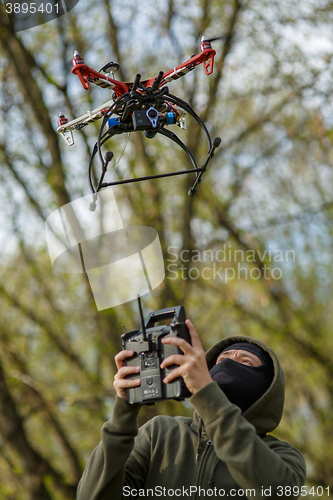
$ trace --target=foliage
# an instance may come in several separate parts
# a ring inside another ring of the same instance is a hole
[[[112,383],[115,367],[112,359],[121,346],[122,323],[130,330],[139,323],[135,302],[98,313],[84,275],[53,273],[45,244],[44,221],[54,209],[88,193],[87,165],[98,130],[98,123],[75,133],[76,145],[69,149],[55,131],[59,110],[71,119],[107,101],[108,91],[96,88],[86,93],[70,72],[72,53],[77,48],[87,63],[98,69],[111,59],[120,62],[119,79],[130,82],[138,71],[148,78],[175,65],[198,51],[200,36],[226,35],[225,41],[213,44],[217,52],[214,74],[207,78],[201,68],[169,86],[171,91],[188,101],[206,122],[213,137],[221,135],[222,143],[194,198],[186,196],[193,179],[183,177],[116,188],[115,196],[129,224],[151,226],[159,232],[167,271],[163,284],[144,300],[145,311],[182,303],[200,333],[205,349],[223,336],[242,334],[260,338],[276,350],[286,373],[287,393],[285,416],[275,435],[296,445],[307,456],[309,485],[333,485],[333,426],[332,237],[332,102],[331,80],[333,48],[331,30],[333,7],[329,0],[294,3],[278,0],[194,0],[164,0],[139,3],[132,0],[82,0],[68,15],[38,27],[13,35],[5,15],[0,18],[1,121],[0,144],[1,179],[0,192],[2,198],[0,238],[1,249],[0,322],[1,365],[0,376],[0,498],[23,500],[75,498],[75,489],[87,459],[99,440],[101,425],[111,414],[114,398]],[[156,173],[183,167],[187,159],[163,138],[150,140],[133,133],[117,169],[108,175],[118,178]],[[157,413],[192,415],[190,403],[167,402],[141,410],[140,423]],[[196,157],[204,159],[206,152],[201,132],[189,119],[183,136]],[[122,137],[108,146],[119,160],[125,143]]]

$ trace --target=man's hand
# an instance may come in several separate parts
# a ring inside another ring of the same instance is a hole
[[[134,351],[130,350],[122,350],[115,356],[115,360],[118,370],[114,378],[113,386],[118,396],[124,399],[127,399],[126,394],[126,388],[136,387],[141,384],[140,378],[136,379],[125,379],[125,376],[132,374],[139,373],[140,369],[138,366],[124,366],[124,360],[129,357],[133,356]]]
[[[165,344],[171,344],[177,346],[183,351],[184,355],[178,354],[167,357],[161,364],[161,368],[163,369],[173,364],[180,365],[176,368],[164,378],[163,382],[167,383],[181,376],[184,380],[187,387],[192,394],[194,394],[203,387],[213,381],[209,373],[205,353],[203,349],[198,335],[191,321],[187,319],[185,322],[188,328],[190,334],[192,345],[191,345],[183,339],[175,337],[162,338],[162,342]]]

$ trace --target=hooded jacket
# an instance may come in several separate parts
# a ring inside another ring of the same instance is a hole
[[[269,388],[249,409],[242,413],[239,407],[230,402],[215,382],[209,383],[189,399],[195,408],[193,419],[185,417],[156,416],[138,430],[136,421],[140,406],[131,406],[123,399],[117,397],[111,419],[102,426],[102,441],[94,451],[87,465],[78,487],[77,500],[114,500],[144,498],[159,498],[168,499],[177,497],[195,499],[203,497],[220,498],[225,497],[274,500],[297,498],[305,479],[305,462],[300,452],[289,444],[267,434],[275,429],[281,420],[284,403],[284,375],[275,353],[263,343],[249,337],[238,336],[222,339],[207,352],[208,369],[213,367],[220,352],[233,343],[247,341],[261,346],[272,357],[274,368],[274,378]]]

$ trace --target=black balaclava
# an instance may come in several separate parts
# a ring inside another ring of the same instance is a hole
[[[258,356],[262,362],[262,365],[255,367],[245,365],[228,358],[223,359],[210,370],[210,374],[213,380],[217,382],[219,386],[230,401],[240,407],[243,413],[251,406],[266,392],[273,380],[274,376],[274,369],[272,360],[269,354],[258,345],[247,342],[238,342],[227,347],[222,352],[234,349],[246,350]]]

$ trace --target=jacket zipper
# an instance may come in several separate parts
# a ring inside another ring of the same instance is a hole
[[[207,463],[210,453],[210,452],[213,448],[211,440],[207,440],[205,448],[201,459],[201,464],[200,464],[197,476],[198,480],[196,482],[197,490],[193,499],[194,500],[198,499],[198,491],[200,484],[201,475],[204,476],[204,472],[205,468],[204,469],[204,464]]]

